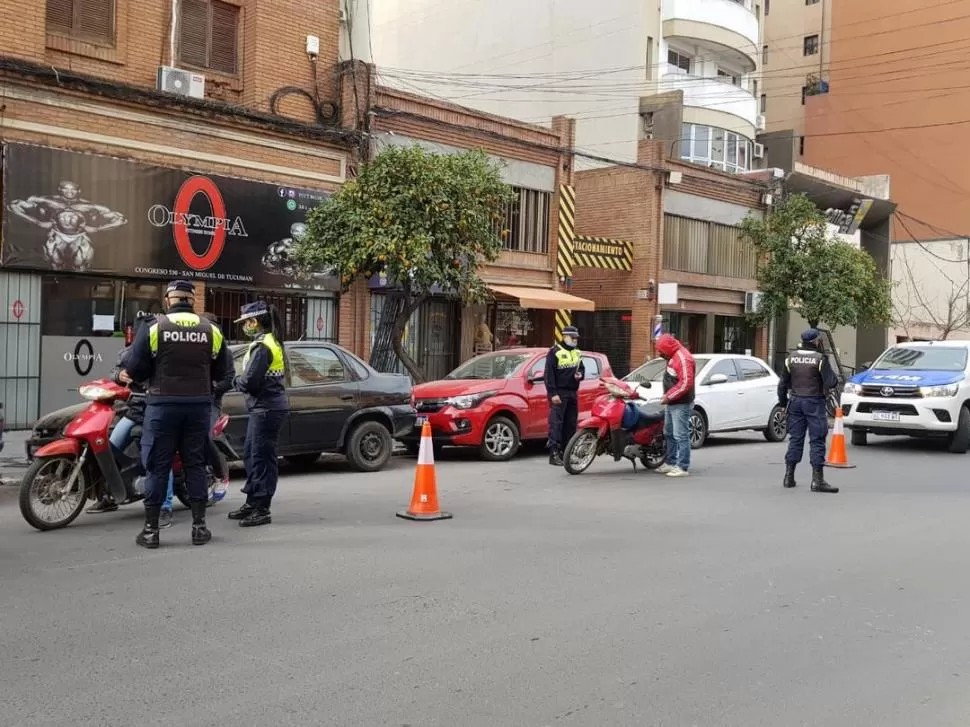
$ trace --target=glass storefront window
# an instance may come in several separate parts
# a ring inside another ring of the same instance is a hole
[[[744,317],[722,316],[715,316],[714,329],[714,344],[716,353],[726,353],[743,354],[748,350],[754,351],[755,328],[748,323]]]
[[[66,276],[45,276],[42,281],[42,336],[109,337],[122,330],[119,320],[120,291],[115,282],[109,279],[85,278]]]
[[[493,350],[518,346],[532,347],[544,345],[538,339],[537,329],[539,328],[537,317],[540,312],[536,310],[522,308],[510,303],[496,303],[489,306],[488,311],[488,322],[493,335]]]

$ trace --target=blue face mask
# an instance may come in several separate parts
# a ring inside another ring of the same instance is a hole
[[[566,348],[571,350],[576,347],[576,341],[573,339],[568,339],[564,337],[562,341],[562,345]]]

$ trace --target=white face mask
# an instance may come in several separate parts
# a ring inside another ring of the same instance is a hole
[[[563,336],[563,343],[567,346],[575,346],[577,343],[576,339],[570,336]]]

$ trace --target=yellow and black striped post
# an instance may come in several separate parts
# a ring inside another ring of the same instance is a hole
[[[559,197],[557,275],[562,282],[567,283],[571,280],[574,266],[573,249],[573,242],[575,235],[575,189],[570,185],[561,185]],[[562,330],[571,324],[571,310],[560,309],[555,311],[555,320],[554,337],[557,342],[562,340]]]

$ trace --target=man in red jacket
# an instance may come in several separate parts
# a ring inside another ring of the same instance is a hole
[[[656,345],[657,353],[668,362],[663,378],[664,395],[661,403],[667,406],[664,433],[667,445],[667,461],[658,471],[670,477],[683,477],[688,475],[691,453],[689,423],[695,396],[695,361],[690,352],[671,334],[663,334],[657,340]]]

